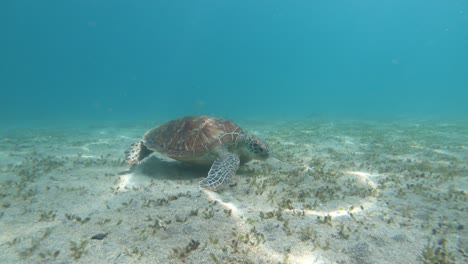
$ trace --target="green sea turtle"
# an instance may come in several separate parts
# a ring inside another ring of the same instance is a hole
[[[153,152],[156,151],[173,159],[189,163],[203,165],[211,165],[209,172],[207,177],[200,181],[199,186],[202,188],[216,188],[225,182],[237,172],[238,166],[253,159],[266,160],[269,156],[269,150],[268,145],[254,136],[244,133],[239,126],[229,121],[217,118],[206,116],[188,116],[182,118],[170,121],[154,128],[145,133],[142,140],[134,143],[130,147],[125,153],[127,162],[132,166],[138,163]]]

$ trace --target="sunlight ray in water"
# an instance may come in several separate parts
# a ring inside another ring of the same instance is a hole
[[[362,182],[360,183],[366,184],[373,188],[377,188],[377,184],[372,180],[372,178],[378,176],[367,172],[359,171],[346,171],[346,173],[353,175],[358,176],[358,179]]]
[[[224,202],[222,197],[217,193],[216,192],[204,189],[201,190],[208,196],[209,200],[212,200],[217,202],[221,205],[228,210],[231,210],[231,214],[234,216],[238,217],[242,214],[238,208],[234,203],[230,202]]]
[[[120,176],[118,184],[119,191],[124,192],[128,186],[129,187],[130,187],[132,179],[134,176],[133,172],[128,174],[125,174]]]
[[[202,189],[203,192],[207,195],[209,200],[216,201],[227,210],[231,210],[231,215],[236,218],[236,223],[239,229],[244,231],[249,229],[251,227],[245,223],[246,219],[242,219],[244,214],[240,208],[232,202],[224,202],[223,197],[219,194],[213,191]],[[263,244],[262,247],[257,248],[257,250],[261,251],[264,255],[269,256],[270,259],[280,263],[284,260],[284,256],[276,250],[267,245]],[[306,254],[302,254],[299,256],[291,255],[291,260],[298,263],[318,263],[312,260],[316,259],[313,254],[308,253]]]

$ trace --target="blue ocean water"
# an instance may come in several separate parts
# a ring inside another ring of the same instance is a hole
[[[169,1],[76,0],[64,1],[5,0],[0,2],[0,117],[3,123],[18,123],[42,120],[62,122],[73,120],[97,121],[102,120],[164,119],[193,114],[208,114],[230,118],[251,118],[301,117],[328,115],[357,117],[430,116],[466,118],[468,111],[468,1],[408,0],[250,1]]]

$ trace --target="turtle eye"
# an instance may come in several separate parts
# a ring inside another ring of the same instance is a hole
[[[260,153],[264,150],[258,145],[260,144],[255,143],[254,146],[254,152],[256,153]]]

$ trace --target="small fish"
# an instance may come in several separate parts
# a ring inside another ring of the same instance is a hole
[[[91,239],[102,240],[106,237],[108,233],[100,233],[98,234],[97,234],[91,237]]]

